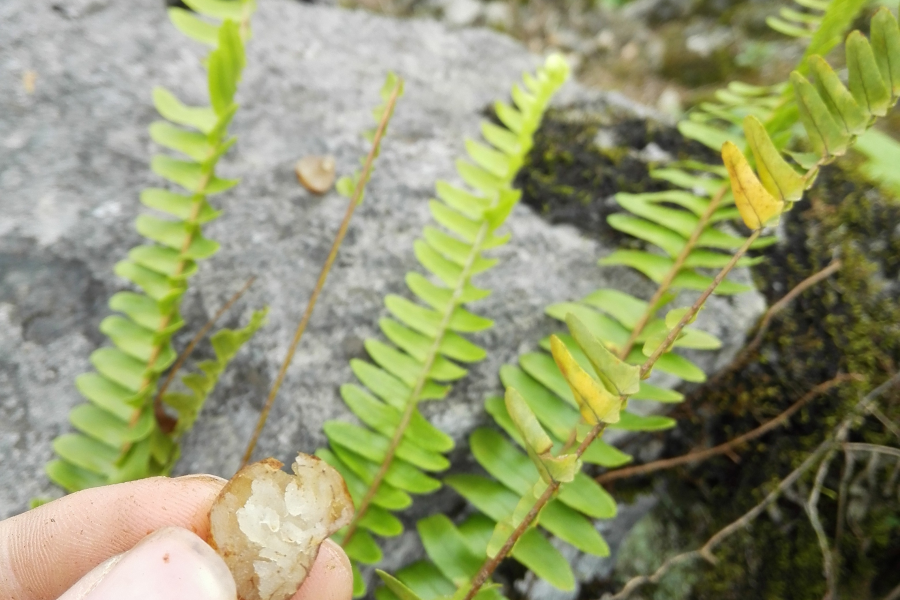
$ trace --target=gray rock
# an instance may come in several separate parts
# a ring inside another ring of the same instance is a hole
[[[506,31],[512,29],[514,22],[513,8],[511,4],[504,0],[495,0],[485,4],[483,9],[485,23],[490,26],[496,28]]]
[[[462,27],[474,24],[477,19],[481,16],[484,8],[481,2],[477,0],[450,0],[443,6],[443,17],[446,22],[452,26],[458,27]]]
[[[453,166],[467,136],[474,136],[485,107],[539,60],[507,38],[482,30],[451,31],[426,19],[400,22],[369,14],[276,0],[260,3],[234,130],[240,141],[222,163],[221,174],[244,179],[239,187],[213,200],[226,214],[206,228],[206,235],[222,243],[222,251],[201,266],[183,306],[190,327],[178,338],[179,346],[252,274],[259,280],[224,323],[234,327],[255,307],[270,305],[270,323],[241,352],[208,402],[195,429],[187,437],[178,471],[232,475],[347,204],[335,192],[315,198],[295,182],[293,163],[306,154],[333,154],[343,174],[355,168],[368,147],[359,134],[372,125],[370,113],[387,70],[397,70],[408,83],[364,203],[358,212],[256,452],[287,460],[298,450],[311,452],[325,443],[321,425],[328,419],[353,419],[337,395],[338,385],[352,380],[347,360],[362,354],[362,339],[375,335],[385,293],[405,293],[403,274],[417,268],[411,245],[428,219],[427,202],[437,178],[456,179]],[[0,519],[23,511],[30,497],[58,494],[42,474],[54,437],[68,430],[67,413],[81,400],[72,383],[76,375],[89,370],[88,354],[106,342],[96,329],[111,294],[128,286],[112,273],[112,266],[141,241],[131,223],[140,212],[139,190],[161,183],[146,167],[153,148],[146,127],[157,117],[150,101],[152,86],[165,85],[187,101],[201,103],[205,95],[200,49],[169,26],[161,3],[81,2],[75,12],[55,10],[49,3],[8,0],[0,3],[0,459]],[[604,285],[649,297],[649,283],[625,269],[598,269],[595,260],[611,251],[570,228],[552,226],[522,206],[509,219],[513,242],[496,252],[502,264],[478,282],[497,291],[473,309],[497,321],[495,328],[474,338],[489,349],[489,359],[477,365],[446,401],[425,406],[426,413],[461,444],[453,456],[465,466],[467,432],[488,420],[481,406],[486,394],[499,391],[498,367],[536,344],[553,327],[542,311],[548,303],[579,297]],[[724,339],[725,349],[699,358],[708,371],[728,361],[763,306],[758,294],[714,300],[699,322]],[[567,100],[592,98],[594,110],[625,110],[621,97],[586,92],[573,83],[561,96]],[[390,568],[422,552],[413,535],[389,542]],[[445,492],[410,512],[410,517],[460,502]],[[28,72],[37,73],[32,93],[22,83]]]

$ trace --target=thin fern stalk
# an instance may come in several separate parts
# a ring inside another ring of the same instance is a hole
[[[157,420],[164,432],[170,424],[171,417],[164,411],[162,399],[182,366],[192,353],[198,343],[202,340],[215,324],[249,289],[257,279],[253,275],[245,283],[207,322],[195,335],[178,357],[170,369],[166,378],[159,388],[154,401],[154,410]]]
[[[320,272],[316,283],[295,333],[287,354],[283,362],[260,415],[252,436],[242,458],[241,467],[246,466],[249,462],[266,422],[272,407],[307,326],[322,290],[348,230],[351,221],[357,207],[361,203],[366,186],[374,166],[374,162],[379,152],[381,142],[391,118],[396,102],[402,93],[402,83],[397,83],[387,101],[373,138],[371,148],[365,160],[362,172],[357,182],[343,219],[333,241],[330,251]]]
[[[447,304],[434,340],[426,356],[422,369],[414,387],[407,400],[407,405],[395,432],[391,439],[385,458],[368,489],[349,526],[343,540],[342,545],[347,545],[358,528],[359,521],[363,518],[389,469],[393,461],[398,447],[401,443],[419,402],[419,397],[428,379],[428,375],[439,353],[440,348],[448,331],[453,314],[468,282],[475,263],[483,249],[482,247],[489,231],[489,224],[486,220],[479,229],[450,300]]]
[[[184,256],[200,230],[199,216],[206,196],[205,192],[216,165],[211,165],[206,168],[200,187],[192,199],[193,203],[190,215],[186,221],[190,233],[186,235],[179,254]],[[168,337],[160,335],[167,329],[178,309],[176,303],[170,312],[162,317],[156,331],[160,341],[155,344],[147,361],[147,373],[141,385],[139,394],[144,393],[156,380],[152,370],[163,349],[168,342]],[[154,403],[154,409],[158,424],[162,427],[168,420],[163,418],[164,412],[158,402],[159,394],[157,394]],[[173,279],[179,277],[184,271],[189,259],[180,259],[174,270]],[[143,405],[135,408],[129,423],[130,428],[135,426],[143,409]],[[217,148],[212,148],[207,156],[206,160],[212,157]],[[126,452],[131,445],[126,445],[122,450]],[[168,379],[171,380],[171,372]]]
[[[656,362],[667,350],[676,339],[684,327],[695,317],[711,294],[748,250],[761,233],[762,229],[756,229],[747,239],[743,246],[734,254],[729,262],[715,277],[712,284],[705,290],[673,329],[671,329],[664,340],[641,366],[640,373],[642,378],[650,372]]]
[[[650,372],[659,358],[672,345],[686,325],[694,319],[708,298],[750,248],[752,244],[760,235],[762,229],[757,229],[748,238],[741,248],[736,251],[727,265],[721,269],[707,288],[673,328],[669,332],[665,339],[640,367],[641,379]],[[463,600],[472,600],[525,532],[529,528],[545,505],[551,500],[561,485],[560,481],[555,480],[548,484],[547,488],[494,557],[485,562],[473,581],[472,586]],[[576,459],[580,459],[589,446],[606,428],[607,424],[602,421],[594,425],[579,445],[575,453]],[[620,396],[621,403],[627,401],[627,396]]]
[[[635,326],[626,343],[617,354],[620,359],[625,360],[633,349],[638,339],[658,309],[658,304],[671,287],[673,282],[694,249],[700,237],[707,227],[712,216],[720,205],[728,190],[728,185],[724,185],[714,196],[700,218],[682,250],[675,259],[674,263],[656,289],[648,302],[648,307]],[[577,428],[573,428],[561,451],[565,453],[573,447],[576,441]]]
[[[562,483],[558,481],[552,481],[543,493],[503,545],[496,555],[485,563],[473,581],[472,587],[465,596],[464,600],[472,600],[491,576],[516,543],[535,520],[542,509],[554,496]],[[575,455],[579,460],[592,442],[602,434],[608,424],[602,421],[591,429],[577,448]]]
[[[842,373],[831,379],[815,386],[781,413],[754,429],[719,445],[701,450],[693,451],[676,457],[663,459],[640,465],[608,471],[594,478],[598,483],[603,484],[616,480],[647,474],[680,466],[704,461],[712,457],[730,453],[738,447],[763,435],[785,423],[792,416],[811,401],[829,391],[836,386],[847,381],[863,381],[863,376],[853,373]]]
[[[684,247],[648,302],[648,308],[634,328],[627,342],[618,355],[621,360],[626,359],[636,343],[638,338],[653,316],[657,309],[657,305],[662,298],[669,290],[675,278],[678,274],[696,245],[701,235],[705,231],[710,219],[721,203],[728,190],[729,186],[725,185],[717,192],[700,218],[698,224],[691,234]]]

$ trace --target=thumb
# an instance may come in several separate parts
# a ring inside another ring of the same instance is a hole
[[[109,559],[92,570],[57,600],[120,600],[125,597],[131,600],[236,600],[236,588],[230,572],[222,559],[203,540],[188,530],[175,527],[167,527],[148,536],[132,549]]]

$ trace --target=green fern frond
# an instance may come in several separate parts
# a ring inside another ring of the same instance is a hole
[[[209,21],[171,9],[173,23],[194,38],[214,46],[207,58],[210,107],[189,107],[163,88],[154,89],[153,102],[165,120],[150,126],[151,137],[160,145],[184,155],[188,160],[162,155],[153,156],[150,168],[161,177],[186,190],[187,194],[156,188],[143,191],[141,202],[171,218],[142,215],[136,220],[137,231],[154,243],[133,248],[126,259],[117,264],[114,271],[144,292],[119,292],[111,298],[108,306],[119,314],[105,318],[99,327],[114,345],[97,350],[90,356],[96,372],[80,375],[75,384],[89,402],[75,407],[69,417],[78,433],[58,437],[53,447],[59,458],[46,465],[49,478],[68,491],[166,473],[171,461],[163,450],[175,443],[162,432],[154,414],[153,402],[159,377],[177,358],[170,339],[184,324],[178,309],[189,279],[197,270],[197,261],[216,253],[219,244],[202,236],[202,225],[220,216],[206,198],[231,188],[237,181],[218,178],[214,170],[219,158],[235,143],[226,130],[237,109],[234,97],[245,61],[243,41],[249,35],[248,20],[255,4],[251,0],[228,2],[220,0],[192,0],[188,3]]]
[[[705,289],[713,280],[700,270],[722,266],[731,256],[718,251],[735,250],[747,240],[714,228],[716,224],[739,216],[731,200],[724,168],[681,163],[654,172],[655,177],[686,189],[644,194],[619,194],[616,200],[632,214],[612,215],[610,225],[660,248],[662,255],[641,251],[617,251],[599,264],[629,265],[660,285],[653,304],[614,289],[600,289],[577,301],[548,306],[547,314],[561,322],[573,314],[583,323],[586,331],[610,350],[627,357],[625,362],[635,365],[645,362],[644,345],[668,331],[665,320],[655,314],[672,301],[680,290]],[[398,579],[427,599],[431,588],[448,595],[463,572],[470,580],[477,572],[495,524],[507,521],[540,478],[538,470],[523,450],[528,448],[502,397],[487,398],[485,408],[508,437],[489,427],[476,430],[470,437],[471,452],[488,475],[450,475],[444,481],[481,512],[457,527],[441,515],[430,516],[417,524],[429,560],[417,562],[395,573]],[[605,490],[581,472],[542,511],[537,528],[528,532],[513,549],[513,556],[540,577],[560,589],[572,589],[575,577],[564,557],[544,535],[550,534],[586,553],[607,557],[610,548],[593,526],[593,520],[614,518],[617,504]],[[555,454],[572,442],[584,422],[572,390],[550,354],[550,337],[541,341],[542,350],[521,355],[517,365],[504,365],[499,375],[505,388],[518,391],[551,441]],[[609,428],[630,431],[656,431],[673,427],[674,419],[652,413],[652,402],[674,403],[683,400],[683,394],[642,381],[631,394],[629,406]],[[717,338],[697,328],[687,328],[670,352],[664,353],[655,368],[683,380],[701,382],[706,374],[677,350],[682,349],[716,350],[721,344]],[[610,469],[630,462],[630,456],[598,438],[588,447],[581,460]],[[584,371],[592,370],[590,359],[570,333],[557,334]],[[456,536],[481,559],[473,560],[467,553],[446,550],[443,535]],[[731,295],[749,289],[726,279],[718,292]],[[377,592],[378,600],[394,600],[384,587]]]
[[[751,167],[748,160],[736,145],[725,143],[722,151],[738,208],[746,225],[754,231],[774,222],[800,198],[804,190],[812,184],[819,168],[845,154],[856,142],[858,136],[866,132],[878,118],[887,114],[900,98],[900,28],[894,15],[886,8],[881,8],[871,19],[871,42],[859,30],[849,33],[845,45],[848,82],[846,87],[823,57],[814,55],[809,58],[813,82],[798,71],[791,72],[791,81],[795,104],[812,153],[789,155],[807,171],[802,176],[782,155],[762,125],[749,116],[743,124],[755,161],[756,173]]]
[[[702,102],[691,110],[686,117],[677,124],[678,131],[686,138],[695,140],[717,151],[725,141],[740,143],[742,136],[740,126],[746,116],[752,115],[764,122],[768,121],[783,102],[782,96],[788,85],[782,84],[771,86],[755,86],[738,81],[734,81],[715,93],[715,101]]]
[[[775,31],[791,37],[812,39],[821,26],[830,5],[834,3],[827,0],[795,0],[798,8],[784,7],[780,8],[778,16],[769,16],[766,20],[767,25]]]
[[[753,116],[765,124],[770,132],[778,132],[775,142],[780,149],[785,146],[795,137],[791,127],[797,122],[799,115],[791,93],[789,82],[768,86],[759,86],[736,81],[715,93],[715,101],[700,102],[677,126],[682,135],[700,142],[717,152],[727,140],[742,148],[745,144],[741,127],[746,116]],[[772,29],[789,36],[810,39],[798,69],[803,74],[810,72],[810,58],[817,55],[825,55],[838,44],[856,16],[865,5],[865,0],[797,0],[798,8],[782,7],[778,16],[770,16],[766,21]]]
[[[514,106],[499,101],[494,107],[502,126],[491,123],[481,125],[485,143],[469,140],[466,145],[469,158],[457,161],[458,173],[469,189],[439,181],[436,187],[438,199],[428,205],[438,227],[428,226],[414,246],[415,256],[430,276],[410,272],[405,281],[416,301],[390,294],[384,301],[390,316],[380,321],[380,328],[390,344],[371,338],[364,344],[372,361],[351,360],[351,367],[360,383],[341,386],[342,399],[364,425],[332,420],[323,426],[331,448],[318,454],[343,474],[358,510],[351,525],[336,536],[354,562],[357,595],[365,591],[356,565],[377,563],[383,556],[373,536],[397,536],[403,529],[393,512],[411,504],[410,494],[430,493],[440,487],[440,481],[427,474],[444,470],[450,465],[443,454],[453,448],[453,441],[426,421],[417,408],[420,401],[444,398],[450,389],[449,383],[467,375],[462,364],[483,360],[485,352],[462,335],[491,328],[493,322],[466,310],[463,305],[486,297],[490,292],[472,285],[472,277],[493,267],[497,260],[482,256],[485,251],[505,244],[510,236],[497,233],[521,195],[511,186],[533,143],[532,139],[552,95],[567,77],[568,68],[560,57],[553,55],[535,76],[525,75],[523,87],[513,87]]]

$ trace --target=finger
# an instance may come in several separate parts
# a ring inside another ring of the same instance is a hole
[[[54,600],[86,573],[110,557],[130,549],[148,534],[167,526],[184,527],[206,540],[208,533],[208,511],[225,481],[212,476],[203,475],[172,479],[160,477],[86,490],[65,497],[0,523],[0,597],[15,600]]]
[[[318,555],[308,576],[298,591],[291,600],[350,600],[352,596],[353,584],[353,577],[349,559],[343,549],[332,541],[326,539],[320,547]]]
[[[187,530],[175,527],[166,527],[147,537],[132,549],[108,560],[93,570],[61,596],[58,600],[162,600],[236,600],[236,587],[226,564],[206,542]]]

